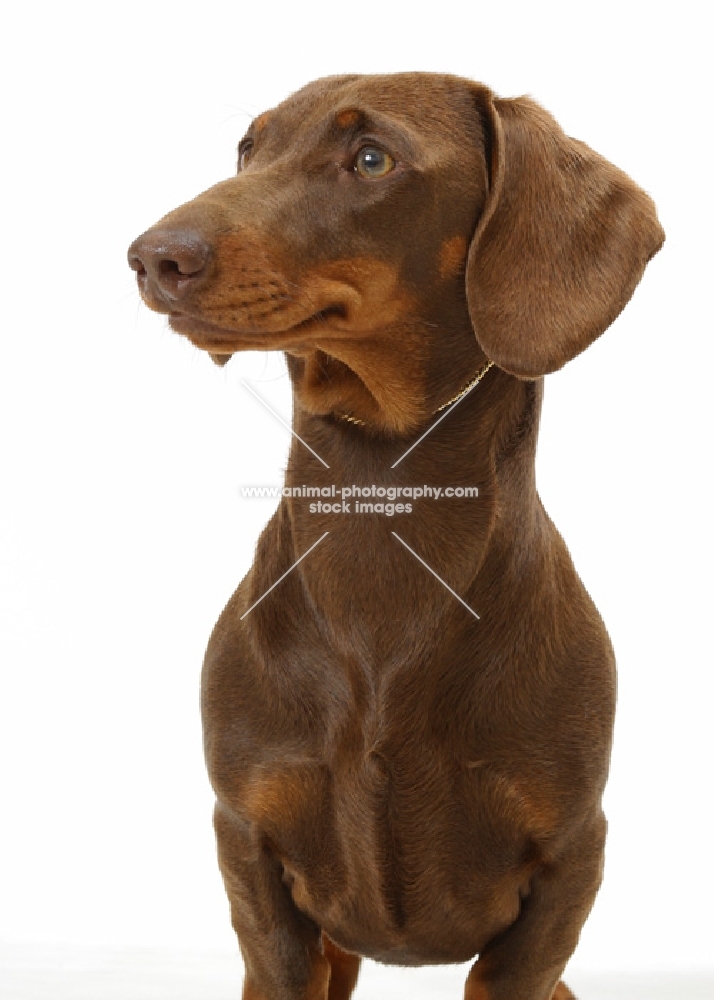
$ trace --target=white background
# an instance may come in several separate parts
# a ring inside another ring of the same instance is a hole
[[[221,371],[140,304],[125,252],[132,239],[170,209],[234,171],[235,147],[252,117],[320,74],[418,69],[450,72],[481,80],[505,97],[530,92],[565,126],[625,170],[655,198],[668,239],[621,318],[591,349],[548,380],[538,460],[539,490],[608,626],[620,661],[620,700],[612,773],[605,805],[611,824],[605,883],[572,964],[579,969],[690,970],[712,965],[712,793],[709,509],[711,381],[711,263],[710,54],[701,3],[433,3],[242,3],[125,1],[114,6],[76,2],[15,5],[2,26],[2,332],[1,413],[2,672],[0,676],[0,939],[8,947],[44,943],[58,946],[234,948],[210,830],[212,799],[203,770],[197,699],[202,652],[214,620],[251,561],[255,539],[273,504],[240,499],[239,485],[280,482],[289,435],[239,384],[246,377],[289,419],[289,385],[279,356],[240,355]]]

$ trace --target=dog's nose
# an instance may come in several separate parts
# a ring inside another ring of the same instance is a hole
[[[170,303],[178,300],[197,287],[206,274],[206,267],[211,255],[211,247],[199,233],[191,230],[173,230],[151,229],[138,238],[130,247],[128,253],[129,266],[137,273],[137,280],[144,295],[148,298]]]

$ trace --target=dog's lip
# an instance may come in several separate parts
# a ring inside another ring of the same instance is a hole
[[[345,308],[337,303],[317,311],[300,322],[282,330],[272,331],[224,328],[185,313],[173,312],[169,313],[169,322],[172,329],[188,338],[198,347],[214,353],[229,352],[235,351],[238,345],[245,340],[260,342],[287,335],[301,334],[315,328],[319,328],[332,316],[345,317]]]
[[[221,347],[228,348],[232,340],[234,341],[236,336],[235,332],[181,313],[172,312],[169,316],[169,324],[174,331],[186,336],[200,347],[204,345],[207,350],[218,351]]]

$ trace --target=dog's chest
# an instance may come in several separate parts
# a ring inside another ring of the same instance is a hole
[[[506,780],[484,780],[485,771],[455,757],[454,743],[429,733],[429,701],[417,705],[402,693],[401,702],[372,703],[332,712],[333,725],[298,748],[293,741],[256,745],[235,778],[232,806],[270,843],[284,869],[284,881],[299,909],[312,917],[339,942],[369,955],[376,946],[369,939],[370,930],[379,927],[378,941],[407,960],[414,934],[436,907],[450,926],[456,914],[469,943],[463,942],[464,955],[453,956],[456,942],[432,942],[434,961],[465,960],[476,932],[468,913],[478,913],[489,927],[512,918],[523,873],[520,862],[524,832],[493,800],[498,784],[500,799]],[[505,817],[502,826],[479,831],[478,827],[489,814]],[[504,896],[502,878],[514,886]],[[511,788],[509,813],[517,795]],[[500,872],[498,887],[491,875]]]
[[[458,767],[434,744],[428,745],[420,737],[418,746],[390,747],[388,741],[357,753],[356,743],[331,762],[294,758],[254,768],[240,801],[246,817],[267,837],[283,867],[283,879],[297,907],[321,925],[340,945],[380,958],[380,948],[408,964],[412,948],[421,955],[427,947],[434,961],[466,960],[473,953],[475,936],[512,920],[527,873],[522,866],[522,832],[512,825],[511,816],[502,828],[477,829],[493,806],[493,787],[486,785],[466,767]],[[433,930],[433,912],[441,914],[440,924],[463,928],[463,939],[439,941]],[[430,928],[418,942],[422,926]]]
[[[478,690],[455,652],[422,644],[418,655],[373,666],[370,657],[311,642],[309,651],[297,640],[259,665],[241,640],[241,658],[231,656],[231,669],[208,657],[204,691],[204,716],[209,769],[218,795],[274,853],[283,867],[284,881],[297,907],[317,922],[342,947],[379,958],[378,947],[408,963],[410,954],[429,954],[434,962],[467,960],[484,928],[491,933],[513,919],[520,889],[529,876],[523,862],[533,811],[523,782],[476,738],[487,692]],[[437,941],[432,926],[435,907],[442,925],[463,927],[464,940]],[[414,941],[424,926],[424,940]]]

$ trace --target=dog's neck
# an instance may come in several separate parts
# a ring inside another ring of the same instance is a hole
[[[404,438],[370,433],[366,428],[337,418],[308,413],[295,398],[294,427],[300,439],[293,440],[285,483],[296,495],[284,497],[279,516],[292,541],[290,547],[297,559],[322,537],[323,541],[300,563],[299,571],[309,607],[328,623],[337,643],[349,649],[356,643],[391,651],[398,660],[406,655],[404,632],[408,627],[416,644],[420,635],[435,634],[441,615],[452,613],[453,597],[421,566],[415,574],[414,557],[401,547],[395,533],[452,589],[477,604],[486,600],[477,583],[478,574],[492,551],[498,551],[498,575],[510,580],[533,548],[540,508],[535,488],[534,457],[543,381],[525,383],[495,368],[469,392],[412,448],[429,423]],[[427,596],[420,629],[414,628],[413,609],[421,591]],[[446,497],[446,488],[478,487],[478,497]],[[374,496],[342,496],[342,489],[376,487]],[[352,580],[369,581],[369,587],[356,593],[350,584]],[[432,488],[432,495],[403,495],[406,490]],[[390,607],[391,622],[382,622],[384,607]],[[388,490],[402,490],[390,499]],[[506,543],[493,544],[496,535]]]
[[[494,361],[488,361],[477,373],[461,390],[433,411],[432,416],[436,417],[448,409],[460,402],[470,391],[476,387],[494,365]],[[339,419],[345,422],[351,423],[356,426],[366,426],[367,422],[363,419],[346,414],[336,412],[335,416]],[[425,434],[429,433],[429,429],[423,433]]]

